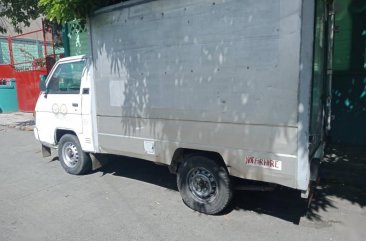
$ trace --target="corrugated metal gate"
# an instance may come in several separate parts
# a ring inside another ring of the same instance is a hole
[[[14,36],[0,38],[0,78],[14,78],[16,81],[16,89],[18,105],[20,111],[29,112],[33,111],[40,91],[39,87],[40,75],[47,74],[46,59],[53,63],[63,55],[63,48],[55,48],[54,39],[54,33],[53,29],[43,23],[43,28],[38,30]],[[14,100],[8,99],[3,101],[9,102]]]

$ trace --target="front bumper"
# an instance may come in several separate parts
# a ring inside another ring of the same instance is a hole
[[[34,131],[34,135],[36,140],[40,141],[39,134],[39,132],[37,128],[35,126]]]

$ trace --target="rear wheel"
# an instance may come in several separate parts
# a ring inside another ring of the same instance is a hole
[[[218,214],[226,208],[232,197],[232,192],[229,175],[225,167],[214,160],[201,156],[189,156],[183,163],[178,170],[177,181],[178,188],[185,204],[196,211],[208,214]]]
[[[65,171],[71,174],[76,175],[80,175],[85,174],[91,171],[92,167],[90,156],[82,150],[81,146],[78,139],[75,135],[65,134],[60,140],[58,145],[58,149],[59,159],[61,164]]]

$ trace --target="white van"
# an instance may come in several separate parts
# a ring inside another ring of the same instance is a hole
[[[232,186],[230,176],[280,185],[299,190],[306,196],[311,178],[315,177],[311,171],[312,161],[321,158],[324,144],[324,104],[326,71],[326,14],[325,1],[303,0],[246,1],[236,0],[193,0],[181,1],[159,0],[155,1],[129,1],[101,9],[90,16],[88,22],[90,38],[90,56],[65,57],[56,63],[46,80],[36,106],[36,120],[35,137],[42,143],[44,154],[50,154],[50,148],[58,148],[59,160],[66,171],[75,175],[88,173],[92,167],[90,153],[106,153],[135,157],[167,165],[172,172],[177,174],[178,187],[184,201],[192,209],[209,214],[220,213],[232,199]]]

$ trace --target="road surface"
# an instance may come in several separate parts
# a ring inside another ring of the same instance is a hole
[[[366,215],[365,200],[352,200],[351,196],[329,195],[324,191],[326,187],[320,188],[313,204],[307,216],[302,216],[301,206],[293,193],[283,190],[267,193],[238,191],[231,207],[220,216],[208,216],[193,211],[184,205],[177,190],[175,176],[169,173],[167,168],[141,160],[123,157],[119,158],[100,170],[86,176],[73,176],[64,172],[56,157],[42,158],[39,144],[34,140],[33,133],[0,126],[0,241],[18,241],[65,240],[69,241],[88,240],[171,240],[272,240],[366,240]]]

